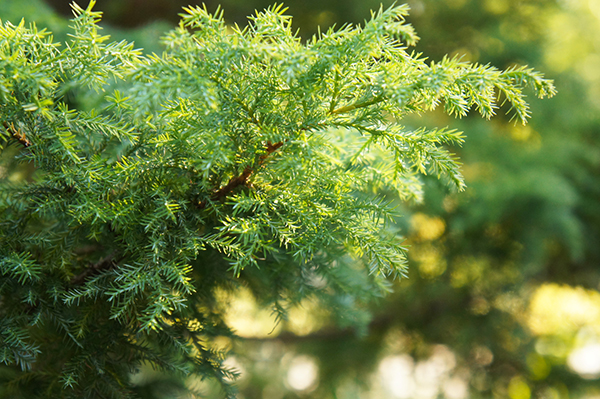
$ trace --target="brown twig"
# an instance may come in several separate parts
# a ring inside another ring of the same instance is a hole
[[[26,148],[32,145],[32,143],[28,140],[23,132],[14,126],[14,125],[11,121],[10,123],[5,121],[3,124],[4,129],[10,133],[12,137],[13,137],[22,144]]]
[[[115,263],[114,258],[117,252],[116,248],[114,251],[94,264],[92,264],[82,272],[71,279],[71,285],[80,285],[84,283],[87,278],[104,270],[107,270],[113,267]]]
[[[227,184],[216,191],[211,196],[211,200],[215,201],[219,201],[227,197],[232,191],[238,187],[247,185],[248,180],[255,171],[262,166],[270,154],[274,152],[282,146],[283,146],[284,142],[279,142],[275,143],[267,142],[266,152],[259,157],[257,165],[253,167],[250,165],[246,166],[240,175],[232,177]],[[202,201],[198,204],[201,209],[206,206],[206,201]]]

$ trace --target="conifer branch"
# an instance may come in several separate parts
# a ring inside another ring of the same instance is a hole
[[[246,166],[240,175],[232,177],[227,184],[216,191],[211,195],[211,200],[216,201],[220,201],[229,195],[232,191],[238,187],[247,185],[248,180],[255,171],[262,166],[270,154],[271,154],[281,147],[285,143],[281,142],[274,143],[267,142],[266,152],[260,156],[256,167]],[[202,210],[206,205],[206,201],[199,202],[199,206]]]
[[[345,106],[335,109],[329,112],[332,114],[339,114],[346,113],[351,111],[369,106],[383,101],[386,99],[383,97],[378,97],[371,100],[363,102],[359,102]]]
[[[4,129],[14,138],[26,148],[32,145],[32,144],[23,132],[17,128],[16,128],[12,122],[9,123],[5,121],[3,124]]]
[[[442,129],[405,131],[399,123],[404,115],[429,110],[445,102],[448,114],[464,116],[473,106],[487,119],[496,111],[498,88],[522,119],[530,116],[522,89],[529,85],[542,97],[554,93],[552,83],[530,69],[499,70],[448,59],[430,66],[398,45],[397,36],[412,44],[417,38],[404,20],[405,9],[397,6],[375,14],[364,28],[349,26],[318,37],[305,46],[291,30],[291,21],[278,5],[251,18],[249,29],[228,28],[220,12],[212,15],[204,8],[188,7],[181,26],[164,37],[165,55],[144,57],[129,42],[111,42],[99,33],[100,12],[92,11],[93,0],[85,10],[75,5],[70,44],[58,46],[33,26],[2,24],[0,38],[2,102],[12,106],[0,107],[1,134],[29,149],[40,177],[15,184],[7,179],[13,171],[0,173],[0,214],[7,213],[8,223],[0,223],[0,283],[7,288],[0,297],[8,316],[2,327],[4,364],[16,368],[40,367],[40,390],[59,382],[72,393],[58,392],[56,396],[129,398],[125,395],[105,394],[104,387],[126,385],[131,371],[145,361],[157,365],[164,353],[164,368],[218,377],[222,358],[207,348],[200,363],[185,354],[195,353],[194,341],[179,339],[187,333],[212,339],[221,335],[225,312],[215,307],[220,295],[215,288],[234,292],[237,278],[247,279],[259,295],[298,301],[322,290],[315,285],[297,285],[314,272],[327,277],[326,305],[347,303],[347,297],[374,298],[387,291],[386,276],[403,277],[407,257],[399,239],[386,228],[394,219],[391,205],[376,196],[393,189],[403,198],[419,198],[423,184],[417,177],[420,172],[448,177],[462,188],[458,163],[443,145],[462,142],[461,135]],[[60,103],[69,87],[95,90],[111,107],[83,112]],[[233,195],[251,183],[263,166],[265,190]],[[352,151],[369,134],[364,150],[374,149],[370,156],[348,165]],[[211,212],[189,212],[190,199],[196,207],[227,201],[228,206]],[[123,79],[123,94],[103,95],[112,78]],[[70,367],[45,367],[36,359],[38,354]],[[103,372],[101,393],[84,387],[98,382],[99,364]],[[71,278],[64,287],[57,283],[57,268]],[[171,325],[160,326],[166,316],[179,321],[175,335]],[[358,309],[350,304],[338,308],[342,318]],[[131,339],[145,346],[145,352],[132,352]],[[286,156],[265,165],[286,144]],[[123,353],[117,369],[112,352]],[[239,272],[263,264],[251,274]],[[46,338],[45,326],[56,326]],[[33,300],[40,309],[31,313]]]
[[[91,265],[82,272],[71,279],[71,285],[80,285],[84,283],[86,279],[103,271],[111,268],[115,265],[114,258],[117,252],[116,248],[115,250],[105,257],[101,259],[97,262]]]

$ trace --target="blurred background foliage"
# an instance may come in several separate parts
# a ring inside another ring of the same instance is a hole
[[[409,19],[422,39],[415,49],[435,61],[447,54],[462,55],[463,59],[504,68],[516,64],[529,64],[555,80],[559,95],[542,103],[531,97],[533,117],[528,126],[514,125],[502,111],[490,122],[468,117],[458,121],[436,112],[405,122],[409,125],[451,126],[467,132],[465,147],[458,149],[468,187],[466,193],[452,193],[434,179],[426,180],[425,202],[418,204],[398,204],[404,216],[396,221],[410,246],[410,278],[395,283],[394,293],[372,305],[373,315],[366,335],[334,323],[333,309],[321,309],[309,302],[291,310],[288,321],[275,325],[271,310],[259,307],[249,290],[233,297],[223,294],[222,308],[241,339],[224,339],[214,344],[236,353],[226,361],[242,373],[237,383],[241,398],[428,398],[600,399],[600,95],[600,0],[409,0],[412,11]],[[180,8],[193,0],[98,0],[97,9],[105,11],[106,33],[117,39],[127,37],[148,51],[160,51],[159,35],[177,22]],[[380,3],[376,0],[287,0],[286,4],[302,37],[307,39],[321,27],[362,22]],[[23,17],[53,31],[57,40],[65,39],[69,8],[66,0],[0,0],[0,19],[17,22]],[[193,387],[209,396],[218,394],[208,381],[175,381],[145,368],[132,377],[144,398],[185,397],[181,387]],[[246,16],[271,4],[264,0],[222,0],[227,20],[244,25]],[[217,1],[205,1],[209,11],[217,8]]]

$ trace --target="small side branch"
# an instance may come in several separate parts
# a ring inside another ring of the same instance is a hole
[[[71,285],[79,285],[83,284],[88,277],[95,275],[105,270],[107,270],[113,267],[115,263],[114,258],[118,250],[114,250],[113,252],[100,260],[94,264],[91,265],[82,272],[71,279]]]
[[[252,174],[253,170],[250,166],[246,166],[246,167],[240,175],[231,178],[227,184],[212,194],[211,199],[214,200],[220,200],[224,198],[230,194],[234,189],[240,186],[246,185],[247,181]]]
[[[216,191],[211,196],[211,200],[215,201],[219,201],[227,197],[232,191],[238,187],[247,185],[249,179],[256,170],[261,167],[269,156],[278,149],[283,146],[284,142],[279,142],[275,143],[267,142],[266,152],[259,157],[258,162],[256,166],[246,166],[240,175],[232,177],[227,184]],[[201,209],[206,206],[206,201],[203,201],[198,204]]]
[[[13,123],[3,122],[3,126],[6,131],[14,138],[18,141],[26,148],[32,145],[32,143],[28,140],[26,136],[22,131],[15,127]]]
[[[332,114],[340,114],[352,111],[353,110],[366,107],[380,102],[384,101],[385,97],[377,97],[373,99],[368,101],[355,103],[335,109],[329,112]]]

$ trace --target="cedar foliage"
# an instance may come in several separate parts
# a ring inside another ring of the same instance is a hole
[[[228,382],[235,374],[221,366],[225,354],[212,345],[214,337],[235,335],[224,323],[219,293],[244,285],[284,320],[287,307],[307,297],[315,297],[345,324],[366,327],[365,303],[389,290],[389,279],[405,275],[405,249],[389,224],[396,216],[388,198],[420,199],[420,175],[433,173],[461,191],[464,187],[457,159],[444,145],[462,143],[463,133],[447,129],[411,129],[400,124],[405,115],[431,110],[441,105],[447,113],[460,117],[474,109],[488,119],[506,102],[513,118],[525,123],[530,113],[522,90],[529,86],[539,98],[554,95],[553,83],[529,68],[517,67],[502,71],[488,65],[469,64],[453,57],[430,63],[406,49],[419,39],[406,21],[407,5],[378,10],[363,26],[345,26],[320,33],[304,44],[291,29],[291,19],[280,4],[254,15],[246,28],[226,26],[220,9],[211,15],[205,8],[187,7],[178,27],[164,36],[165,52],[145,56],[130,43],[113,41],[101,35],[93,0],[85,10],[75,4],[69,42],[56,44],[49,33],[32,25],[3,23],[0,29],[0,84],[3,166],[0,177],[1,362],[5,393],[15,397],[134,398],[129,376],[143,363],[176,374],[216,378],[228,396],[235,395]],[[96,92],[96,105],[90,109],[71,103],[74,93]],[[15,179],[13,173],[25,164],[33,165],[35,172],[30,179]]]

